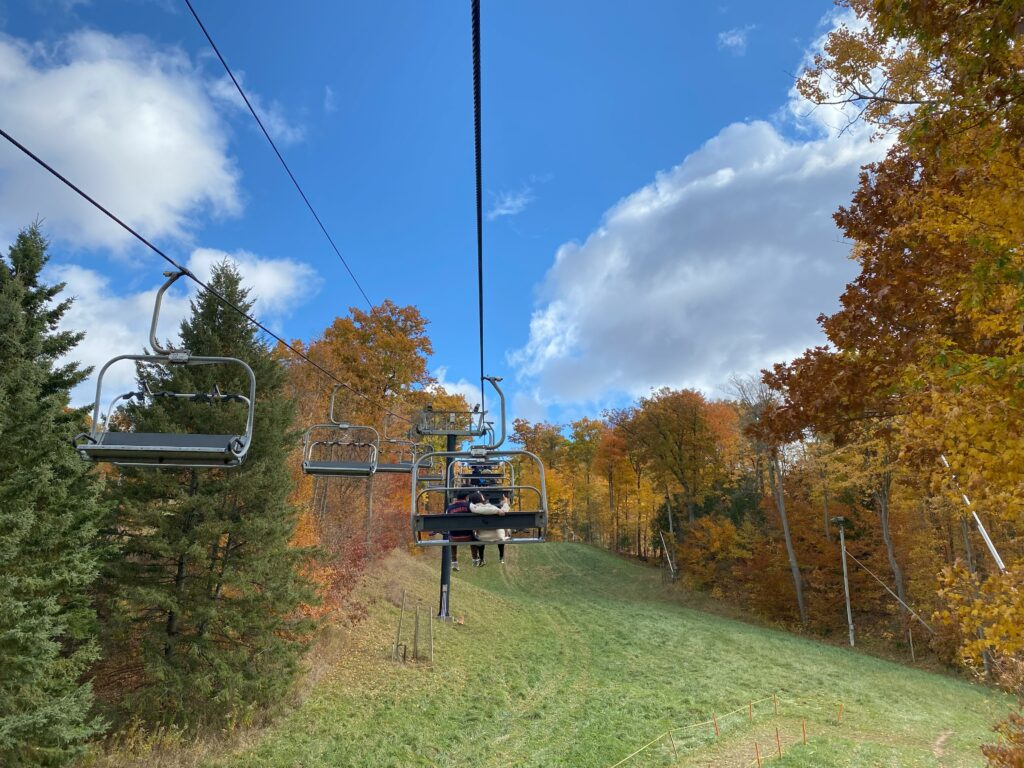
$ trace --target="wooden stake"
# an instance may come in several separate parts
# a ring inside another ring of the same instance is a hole
[[[750,701],[748,705],[749,713],[749,720],[752,724],[753,718],[752,701]]]
[[[805,746],[807,742],[806,721],[802,719],[802,726],[803,742]]]
[[[912,663],[916,663],[915,649],[914,647],[912,629],[908,627],[908,633],[909,641]]]
[[[755,750],[756,760],[758,768],[761,768],[761,759],[758,745],[755,740]]]
[[[393,649],[393,653],[392,657],[395,662],[398,658],[398,651],[401,640],[401,632],[404,614],[406,599],[406,591],[403,589],[400,617],[398,624],[398,628],[396,636],[396,641]]]
[[[419,602],[417,602],[414,626],[413,649],[412,657],[414,661],[419,661],[419,630],[420,608]]]
[[[773,701],[774,713],[777,717],[778,713],[778,704],[777,697],[775,693],[773,693],[772,699]]]
[[[720,736],[720,732],[716,716],[713,712],[713,721],[715,734],[716,738]]]
[[[433,613],[432,611],[428,613],[428,619],[429,641],[429,661],[432,665],[433,659],[433,629],[432,625]]]
[[[781,741],[778,727],[776,725],[775,731],[777,746],[777,752],[779,757],[782,757]]]
[[[678,761],[678,755],[674,741],[671,729],[666,733],[669,737],[671,747],[673,752],[674,760]]]
[[[837,723],[840,723],[841,721],[842,716],[843,712],[843,703],[841,702],[840,701],[839,706],[837,718]]]

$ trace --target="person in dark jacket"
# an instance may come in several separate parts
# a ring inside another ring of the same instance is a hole
[[[460,491],[456,493],[454,501],[446,508],[446,514],[461,514],[468,515],[472,514],[469,507],[468,496],[468,491]],[[459,530],[450,532],[448,536],[450,542],[471,542],[475,541],[475,536],[473,530]],[[453,570],[458,571],[459,569],[457,557],[458,549],[457,545],[451,544],[452,556],[452,566]],[[474,566],[476,563],[476,553],[474,548]]]

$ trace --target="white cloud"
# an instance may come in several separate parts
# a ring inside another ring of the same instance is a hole
[[[502,192],[495,196],[494,204],[485,216],[489,222],[503,216],[513,216],[522,212],[534,199],[532,186],[527,185],[518,190]]]
[[[333,113],[337,111],[337,105],[335,92],[331,86],[327,85],[324,89],[324,95],[323,108],[326,113]]]
[[[276,101],[265,102],[259,94],[246,87],[246,95],[270,135],[276,142],[286,145],[297,143],[303,140],[306,134],[305,127],[291,121],[286,117],[283,107]],[[226,74],[208,84],[208,91],[214,99],[249,116],[248,107],[229,76]],[[245,89],[244,72],[236,70],[235,75]],[[253,123],[253,128],[258,131],[258,127]]]
[[[114,280],[93,270],[75,265],[50,266],[50,280],[68,283],[64,295],[75,299],[62,323],[62,329],[86,332],[85,339],[68,357],[96,369],[93,376],[73,392],[73,403],[80,404],[92,402],[95,395],[95,374],[106,361],[120,354],[141,353],[144,347],[149,347],[149,327],[158,283],[140,292],[119,292]],[[213,265],[227,257],[236,263],[243,277],[243,285],[253,288],[251,295],[256,301],[253,312],[262,321],[274,321],[284,317],[315,292],[321,280],[310,265],[288,259],[265,259],[244,251],[229,254],[218,250],[200,248],[193,252],[186,266],[202,280],[208,279]],[[196,294],[196,284],[183,279],[164,296],[157,339],[175,344],[181,321],[188,315],[190,298]],[[104,408],[111,395],[129,390],[134,382],[134,369],[130,362],[122,362],[112,367],[104,382]]]
[[[449,381],[447,378],[448,368],[445,366],[440,366],[433,371],[434,376],[437,381],[437,385],[449,393],[462,395],[470,406],[480,403],[481,397],[479,384],[460,377],[457,381]],[[488,394],[493,396],[493,389]]]
[[[819,105],[809,103],[800,95],[794,83],[789,92],[787,102],[780,114],[783,119],[790,119],[795,127],[806,135],[815,136],[822,134],[833,138],[852,133],[865,140],[869,140],[872,130],[869,125],[857,120],[861,107],[836,99],[836,103]],[[866,22],[849,9],[839,9],[825,16],[821,21],[822,33],[805,52],[796,71],[802,71],[813,65],[815,54],[823,51],[828,34],[839,27],[846,27],[855,32],[864,29]],[[874,70],[871,76],[872,87],[881,88],[884,75],[881,70]],[[826,80],[820,81],[825,93],[832,91],[835,84]]]
[[[735,28],[718,33],[718,48],[726,50],[738,56],[744,55],[747,47],[749,33],[755,29],[755,25],[747,25],[747,26]]]
[[[790,140],[777,125],[761,122],[730,124],[676,167],[656,175],[654,181],[615,204],[584,242],[563,244],[541,286],[526,345],[508,355],[522,382],[538,387],[546,400],[560,403],[599,402],[616,393],[634,396],[661,385],[719,391],[732,373],[751,373],[824,341],[814,319],[832,306],[855,270],[831,214],[850,197],[861,165],[879,158],[886,147],[870,142],[867,130],[834,132],[816,117],[803,117],[808,139]],[[804,115],[807,107],[790,100],[792,115]]]
[[[192,252],[187,264],[188,268],[205,281],[209,278],[214,265],[226,259],[234,262],[243,276],[244,285],[251,288],[250,298],[255,299],[254,311],[259,315],[285,316],[292,308],[313,295],[318,291],[321,281],[317,273],[310,265],[289,259],[264,259],[244,250],[239,250],[232,253],[210,248],[198,248]]]
[[[227,134],[203,83],[187,56],[178,49],[158,49],[142,37],[115,37],[95,31],[82,31],[69,36],[51,49],[0,35],[0,101],[5,129],[120,216],[152,238],[186,236],[197,214],[232,215],[240,211],[237,168],[227,154]],[[0,149],[0,231],[14,231],[41,216],[52,234],[84,246],[119,247],[130,237],[5,142]]]

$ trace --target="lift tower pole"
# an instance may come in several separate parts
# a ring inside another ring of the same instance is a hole
[[[442,621],[450,621],[452,617],[449,610],[450,604],[451,577],[452,567],[452,553],[451,546],[443,546],[441,560],[440,589],[438,619]],[[456,436],[449,433],[446,437],[446,451],[450,453],[456,451]],[[453,458],[449,455],[445,460],[445,484],[447,485]],[[446,491],[445,498],[446,507],[451,504],[450,494]]]

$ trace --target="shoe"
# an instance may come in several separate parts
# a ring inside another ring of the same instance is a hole
[[[459,571],[459,566],[458,562],[453,562],[452,565],[452,570],[455,571]]]
[[[479,567],[483,567],[485,564],[483,560],[482,559],[479,563]]]
[[[477,567],[480,565],[480,561],[479,560],[474,558],[473,561],[473,567]]]
[[[500,564],[504,565],[505,563],[504,557],[500,559]]]

